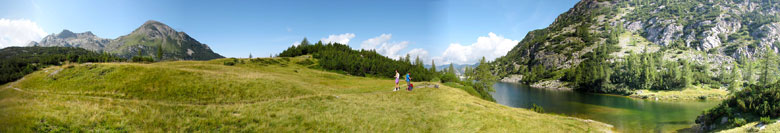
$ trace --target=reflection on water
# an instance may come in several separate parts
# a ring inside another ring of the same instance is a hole
[[[542,106],[546,113],[550,113],[563,114],[576,117],[595,120],[614,125],[620,132],[672,132],[692,126],[696,117],[703,111],[717,105],[720,101],[696,101],[674,102],[663,102],[630,98],[618,96],[584,93],[570,91],[552,90],[532,88],[522,84],[497,82],[494,86],[496,91],[491,93],[496,101],[501,104],[513,107],[526,108],[531,108],[533,103]]]

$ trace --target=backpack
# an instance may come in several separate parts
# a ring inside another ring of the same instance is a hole
[[[414,86],[414,85],[410,83],[409,86],[408,91],[412,91],[412,90]]]

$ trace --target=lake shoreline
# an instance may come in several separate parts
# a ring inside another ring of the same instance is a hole
[[[725,100],[728,96],[729,92],[725,90],[717,89],[708,89],[696,87],[691,87],[693,88],[689,88],[682,90],[667,91],[649,90],[638,90],[634,93],[628,96],[632,98],[653,100],[662,101],[688,101],[711,100]]]
[[[679,131],[682,129],[690,129],[695,123],[695,119],[699,113],[720,103],[719,101],[711,100],[701,101],[657,100],[659,101],[631,97],[623,95],[581,92],[582,91],[567,91],[555,89],[549,89],[532,87],[527,84],[499,82],[494,85],[496,91],[491,93],[497,103],[511,107],[528,109],[537,107],[541,107],[543,113],[559,114],[567,116],[603,122],[614,126],[618,132],[637,132],[646,131],[669,132]],[[676,110],[671,112],[668,110]]]
[[[604,93],[591,93],[593,94],[614,96],[625,97],[636,99],[648,100],[663,101],[692,101],[711,100],[715,100],[719,101],[728,98],[728,91],[719,89],[707,89],[695,86],[694,87],[683,89],[685,90],[671,90],[667,91],[653,90],[641,89],[643,90],[637,90],[633,93],[629,95],[624,95]],[[569,84],[556,80],[548,80],[528,85],[526,83],[525,85],[535,88],[557,91],[574,91],[574,89],[566,86]],[[518,82],[510,82],[498,81],[505,83],[510,83],[523,84]]]

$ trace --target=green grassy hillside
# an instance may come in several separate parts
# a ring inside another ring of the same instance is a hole
[[[536,113],[528,110],[508,107],[474,97],[462,90],[443,86],[439,88],[417,88],[411,92],[404,91],[392,92],[393,81],[385,79],[355,77],[308,68],[317,64],[306,63],[313,59],[300,58],[244,59],[232,66],[223,65],[228,59],[205,61],[181,61],[146,64],[124,63],[107,63],[55,66],[40,70],[28,75],[16,82],[9,83],[0,87],[0,132],[59,131],[112,131],[149,132],[172,131],[178,132],[201,131],[269,131],[292,132],[310,131],[325,132],[356,132],[379,131],[418,132],[515,132],[519,131],[536,132],[597,132],[612,131],[611,126],[598,122],[562,116]],[[434,83],[415,83],[419,86]]]

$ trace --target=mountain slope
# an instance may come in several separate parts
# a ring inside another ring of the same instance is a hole
[[[158,52],[162,52],[162,59],[167,60],[207,60],[221,58],[225,57],[213,52],[210,47],[197,41],[185,33],[176,31],[164,24],[153,20],[149,20],[129,34],[115,39],[105,39],[97,37],[90,32],[80,33],[74,33],[68,30],[64,30],[58,34],[53,34],[46,37],[39,42],[31,42],[29,46],[44,46],[79,47],[98,52],[104,52],[111,53],[124,58],[130,58],[134,56],[145,56],[158,57]]]
[[[317,64],[299,63],[304,61],[311,62],[312,58],[284,58],[240,59],[235,66],[227,66],[222,63],[233,59],[220,59],[208,61],[178,61],[147,64],[123,63],[102,63],[52,67],[33,73],[18,81],[0,88],[0,131],[7,132],[55,131],[152,132],[182,132],[205,131],[244,132],[269,131],[292,132],[507,132],[606,132],[611,130],[611,126],[598,122],[556,115],[536,113],[525,109],[507,107],[472,96],[462,90],[441,85],[435,89],[429,82],[415,83],[419,87],[411,92],[402,91],[396,92],[391,91],[393,84],[392,80],[350,76],[307,68]]]
[[[156,56],[157,49],[161,47],[163,52],[163,58],[166,59],[201,60],[207,60],[225,57],[215,53],[206,45],[199,42],[183,32],[177,32],[170,27],[162,23],[151,20],[145,23],[128,35],[118,37],[105,47],[106,50],[113,53],[117,53],[124,57],[128,58],[139,53],[149,56]]]
[[[658,52],[663,49],[677,49],[686,51],[682,58],[694,61],[699,64],[727,64],[740,58],[754,59],[756,54],[767,48],[777,52],[780,36],[780,19],[778,14],[780,10],[778,2],[763,2],[739,0],[660,1],[638,0],[631,1],[623,0],[606,1],[600,0],[584,0],[579,2],[572,8],[558,17],[549,27],[529,32],[523,40],[505,56],[497,59],[498,72],[504,76],[508,74],[518,74],[528,70],[532,67],[538,65],[554,70],[570,68],[579,64],[582,60],[582,55],[591,51],[599,44],[607,43],[612,29],[621,29],[618,37],[620,52],[612,53],[618,57],[622,57],[630,51],[638,53]]]

